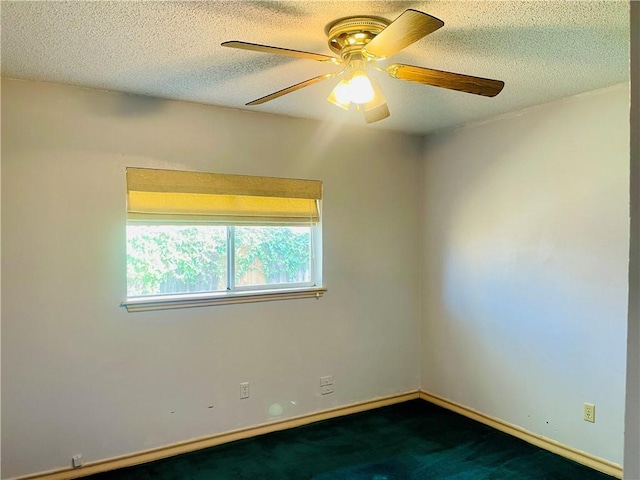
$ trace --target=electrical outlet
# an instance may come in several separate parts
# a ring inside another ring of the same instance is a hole
[[[332,375],[330,375],[326,376],[320,377],[320,385],[323,386],[329,385],[333,385],[333,379]]]
[[[584,420],[593,423],[595,423],[595,405],[588,403],[584,403]]]
[[[249,382],[244,382],[240,384],[240,399],[244,399],[249,398]]]
[[[82,466],[83,464],[82,459],[82,455],[76,455],[71,458],[72,467],[74,468],[78,468]]]
[[[326,395],[334,392],[334,386],[332,385],[324,385],[322,386],[321,387],[321,395]]]

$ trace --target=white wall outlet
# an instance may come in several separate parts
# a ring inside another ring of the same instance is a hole
[[[320,385],[323,386],[329,385],[333,385],[333,379],[332,375],[327,375],[329,376],[324,376],[320,377]]]
[[[332,385],[324,385],[322,386],[321,387],[321,395],[326,395],[334,392],[334,386]]]
[[[240,399],[244,399],[249,398],[249,382],[244,382],[240,384]]]
[[[584,403],[584,420],[590,422],[595,423],[595,405],[593,404],[588,403]]]
[[[78,468],[82,466],[83,465],[82,456],[83,455],[74,455],[71,459],[72,467],[74,468]]]

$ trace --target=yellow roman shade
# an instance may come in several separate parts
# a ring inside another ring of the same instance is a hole
[[[264,224],[297,225],[319,222],[318,200],[322,198],[322,181],[194,172],[137,168],[128,167],[126,171],[127,179],[127,219],[148,222],[173,222],[233,224]]]

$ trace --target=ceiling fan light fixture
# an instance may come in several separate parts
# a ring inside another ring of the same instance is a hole
[[[337,106],[346,110],[349,110],[351,102],[350,87],[348,79],[342,79],[336,86],[332,91],[327,99],[331,103]]]
[[[374,91],[374,96],[372,100],[363,105],[363,114],[364,118],[367,123],[374,123],[390,116],[390,114],[385,97],[377,82],[373,79],[371,79],[372,86]]]
[[[371,81],[367,75],[366,70],[368,63],[360,54],[351,54],[347,60],[347,68],[342,72],[346,72],[346,77],[335,86],[327,100],[337,106],[346,110],[350,108],[351,103],[358,105],[363,105],[372,101],[375,96],[375,91]]]
[[[370,79],[372,87],[374,94],[370,101],[366,102],[363,106],[365,110],[370,110],[374,108],[378,107],[386,103],[386,99],[377,81],[376,82],[374,78]]]
[[[371,82],[364,71],[355,71],[349,83],[349,88],[350,98],[353,103],[360,104],[365,104],[371,101],[374,97],[374,90]]]
[[[351,103],[359,105],[365,105],[375,100],[376,94],[376,89],[364,70],[356,70],[347,77],[339,82],[334,88],[327,99],[331,103],[346,110],[350,108]],[[377,90],[379,92],[379,87]]]
[[[378,121],[382,120],[390,116],[390,113],[386,102],[372,108],[364,108],[363,115],[366,123],[374,123]]]

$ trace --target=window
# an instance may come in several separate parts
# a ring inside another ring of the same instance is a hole
[[[321,286],[321,241],[320,208],[322,185],[320,181],[133,168],[127,168],[127,299],[123,304],[130,311],[270,300],[321,296],[325,290]]]

